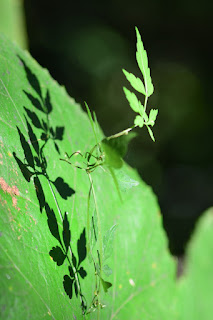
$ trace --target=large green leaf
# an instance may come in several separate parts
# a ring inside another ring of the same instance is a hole
[[[27,38],[25,24],[24,9],[24,5],[23,1],[11,0],[1,0],[0,3],[0,32],[3,33],[9,38],[14,41],[18,44],[23,48],[27,48]]]
[[[213,309],[213,279],[212,275],[213,265],[213,208],[210,208],[204,215],[197,224],[195,232],[188,246],[186,257],[184,274],[180,280],[179,286],[180,308],[180,314],[179,319],[182,320],[200,320],[198,319],[207,320],[212,319]]]
[[[110,174],[101,168],[97,168],[92,174],[94,190],[90,188],[90,181],[85,170],[81,170],[59,159],[78,151],[84,156],[86,151],[91,150],[96,143],[89,119],[81,109],[51,77],[47,71],[42,69],[27,53],[22,51],[1,37],[0,44],[0,198],[1,215],[0,219],[1,269],[1,319],[8,319],[115,319],[163,319],[175,319],[176,314],[174,302],[175,288],[175,263],[168,253],[167,242],[162,226],[162,220],[156,199],[150,187],[141,181],[137,173],[125,164],[120,168],[130,181],[139,181],[126,189],[121,202]],[[91,205],[95,215],[87,208],[88,190],[92,202],[91,189],[95,193],[96,206]],[[89,235],[94,230],[92,254],[95,264],[87,251]],[[102,284],[98,297],[94,294],[98,283]],[[92,313],[82,316],[82,306]],[[100,269],[100,260],[106,265]],[[107,258],[106,264],[103,258],[104,252]],[[116,176],[120,176],[114,168]],[[70,261],[65,258],[67,253]],[[70,158],[71,164],[75,160]],[[70,238],[72,242],[68,248]]]

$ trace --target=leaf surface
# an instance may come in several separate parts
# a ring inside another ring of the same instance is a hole
[[[97,275],[93,263],[86,253],[87,241],[87,200],[90,183],[86,172],[59,159],[65,158],[65,152],[71,154],[79,150],[83,155],[94,147],[96,142],[88,117],[75,102],[50,76],[48,72],[40,67],[30,56],[0,36],[0,175],[0,199],[1,293],[2,319],[24,319],[54,319],[58,320],[79,319],[98,319],[98,310],[84,317],[81,312],[90,308],[93,300]],[[110,249],[110,256],[106,251],[108,257],[105,271],[108,275],[106,286],[107,294],[102,287],[98,298],[100,303],[107,306],[100,312],[101,319],[151,319],[168,320],[175,319],[174,296],[175,263],[168,253],[166,237],[162,227],[162,221],[157,202],[152,190],[142,181],[136,172],[125,164],[121,158],[109,154],[109,158],[118,170],[122,165],[122,170],[131,179],[140,183],[122,193],[123,204],[116,193],[112,177],[99,167],[92,174],[93,182],[100,219],[97,232],[103,238],[114,224],[119,225],[109,246],[105,240],[105,247]],[[61,265],[62,249],[53,249],[52,254],[59,265],[54,262],[48,253],[54,248],[68,247],[70,237],[69,260],[65,259]],[[97,264],[97,242],[93,250]],[[64,211],[69,213],[64,218]]]
[[[150,70],[148,66],[148,60],[146,51],[144,48],[139,31],[138,30],[136,26],[137,44],[137,48],[136,57],[138,64],[139,67],[143,75],[145,86],[145,92],[144,94],[149,97],[153,93],[154,89],[151,78],[150,74]]]
[[[184,262],[184,272],[179,281],[179,299],[180,304],[179,315],[179,320],[186,320],[190,319],[197,320],[201,319],[204,320],[212,319],[213,307],[212,303],[213,299],[213,279],[212,274],[213,266],[213,262],[212,258],[213,254],[213,208],[209,208],[199,220],[194,233],[191,239],[186,252],[186,258]]]

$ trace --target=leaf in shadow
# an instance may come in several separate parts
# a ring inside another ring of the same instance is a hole
[[[77,268],[77,261],[75,256],[72,251],[72,262],[75,268]]]
[[[38,117],[35,112],[30,111],[30,110],[25,107],[24,108],[28,116],[31,120],[33,125],[37,128],[42,129],[42,126],[40,121]]]
[[[43,127],[46,132],[48,131],[48,127],[47,122],[45,122],[42,118],[42,123]]]
[[[83,267],[79,267],[81,268],[78,270],[78,272],[80,275],[83,280],[87,275],[87,273]]]
[[[42,186],[38,177],[36,177],[38,176],[34,177],[34,184],[36,192],[37,197],[39,202],[40,207],[40,211],[42,214],[42,211],[45,206],[45,197]]]
[[[58,146],[55,141],[54,144],[55,148],[59,155],[60,155],[60,151]]]
[[[52,110],[52,106],[50,98],[49,90],[47,90],[45,99],[45,103],[46,113],[49,114]]]
[[[48,139],[48,134],[47,134],[43,132],[41,135],[40,139],[44,141],[47,141]]]
[[[27,164],[25,164],[17,157],[15,152],[13,152],[13,155],[23,175],[26,181],[30,182],[31,177],[34,175],[34,172],[32,172],[29,170],[28,169],[26,165]]]
[[[68,267],[71,278],[74,278],[75,275],[74,274],[73,268],[70,266]]]
[[[61,241],[59,233],[58,225],[57,220],[55,216],[54,211],[51,209],[50,208],[48,204],[46,202],[45,204],[45,208],[48,220],[47,220],[49,228],[51,233],[59,242],[61,245]]]
[[[34,159],[35,162],[37,167],[42,167],[42,166],[41,162],[39,158],[35,156]]]
[[[71,238],[71,234],[69,226],[69,223],[67,218],[67,214],[65,211],[63,222],[63,239],[66,250],[66,254],[67,252],[70,244]]]
[[[52,182],[55,186],[57,190],[61,196],[62,198],[66,200],[67,198],[75,193],[75,191],[71,188],[69,186],[66,182],[64,182],[63,178],[59,177],[53,182]]]
[[[57,247],[53,247],[50,251],[49,254],[57,264],[59,266],[61,266],[63,263],[66,257],[66,254],[65,256],[62,250],[59,246],[55,246]]]
[[[27,77],[28,80],[30,84],[33,88],[38,94],[41,98],[42,97],[41,92],[41,90],[39,82],[36,76],[30,69],[26,64],[24,60],[18,55],[18,57],[21,61],[22,62],[25,69],[25,70]]]
[[[117,152],[120,157],[123,158],[125,155],[127,151],[129,142],[138,135],[136,134],[138,133],[132,132],[127,133],[129,134],[125,134],[121,136],[113,138],[113,136],[104,139],[103,142],[107,143],[113,150]]]
[[[31,101],[32,105],[40,111],[44,112],[41,102],[40,103],[39,99],[36,98],[32,95],[24,90],[23,91],[30,101]]]
[[[84,232],[82,232],[78,241],[77,242],[78,259],[78,265],[79,267],[81,263],[86,257],[87,250],[86,249],[86,242],[85,231],[85,227],[83,231]]]
[[[53,138],[55,136],[54,129],[51,127],[50,126],[49,130]]]
[[[101,145],[105,154],[105,163],[113,168],[118,169],[122,167],[123,166],[123,162],[122,158],[118,152],[117,151],[117,150],[112,147],[107,139],[106,138],[101,141]]]
[[[102,278],[100,276],[101,283],[105,292],[105,294],[112,285],[112,283],[106,281]]]
[[[76,297],[78,297],[78,289],[76,281],[74,281],[74,285],[75,293]]]
[[[19,134],[20,140],[25,156],[25,158],[31,168],[35,169],[34,162],[34,160],[32,152],[30,147],[24,136],[21,132],[17,126],[17,129]]]
[[[58,127],[57,125],[55,135],[55,139],[58,140],[62,141],[63,139],[64,131],[64,127]]]
[[[28,134],[33,147],[37,154],[39,155],[39,146],[37,138],[33,131],[31,126],[25,117],[27,124],[28,130]]]
[[[72,284],[73,286],[74,279],[72,279],[67,275],[65,275],[64,278],[63,283],[64,289],[67,295],[68,295],[70,299],[72,299],[73,291]]]

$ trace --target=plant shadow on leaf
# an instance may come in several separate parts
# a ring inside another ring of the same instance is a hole
[[[29,140],[27,140],[18,126],[17,129],[24,155],[24,159],[20,159],[13,151],[14,160],[15,159],[25,180],[30,183],[33,177],[33,182],[41,213],[45,211],[47,218],[47,225],[52,236],[58,241],[58,245],[52,248],[48,253],[58,266],[62,266],[66,258],[69,265],[69,275],[64,275],[63,285],[66,293],[70,299],[73,297],[73,286],[75,291],[76,297],[80,297],[82,313],[86,314],[87,305],[86,300],[82,292],[80,280],[85,278],[87,273],[81,265],[86,258],[86,246],[85,227],[76,243],[78,258],[77,260],[71,248],[71,231],[66,211],[63,218],[57,199],[55,191],[65,200],[76,192],[66,183],[62,177],[58,177],[53,181],[48,173],[48,162],[45,155],[45,148],[49,141],[53,141],[56,151],[60,154],[59,146],[55,141],[63,141],[64,127],[58,126],[54,129],[50,124],[49,115],[53,110],[49,90],[46,91],[45,97],[43,97],[39,80],[22,59],[17,56],[25,70],[28,81],[37,96],[34,96],[30,93],[23,90],[25,95],[29,98],[35,109],[38,109],[38,114],[25,107],[24,108],[26,113],[24,116],[26,121]],[[54,210],[50,207],[41,182],[41,176],[47,180],[58,210],[58,216],[63,224],[63,231],[60,233],[59,225]],[[39,140],[34,131],[33,126],[41,131],[41,135]],[[46,116],[44,120],[39,117],[41,113]]]
[[[28,92],[24,90],[23,91],[28,98],[31,102],[34,107],[45,115],[46,119],[41,121],[35,112],[30,110],[24,106],[24,108],[27,114],[33,125],[37,128],[42,130],[40,139],[45,141],[50,139],[54,141],[54,145],[57,152],[60,154],[60,150],[56,141],[63,141],[64,127],[60,126],[56,126],[56,128],[51,127],[49,121],[48,115],[52,112],[53,108],[51,101],[50,94],[48,88],[44,97],[43,97],[40,85],[38,80],[36,76],[30,69],[26,64],[24,60],[19,56],[18,57],[25,70],[29,83],[36,93],[37,97]]]

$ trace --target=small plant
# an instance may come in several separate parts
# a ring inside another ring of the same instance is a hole
[[[136,26],[137,44],[136,59],[144,80],[144,84],[141,79],[123,69],[123,71],[127,79],[135,90],[145,96],[144,105],[140,102],[135,94],[124,87],[124,92],[129,103],[131,108],[138,114],[135,119],[134,123],[134,127],[140,126],[138,127],[142,128],[145,124],[151,137],[154,142],[155,140],[153,133],[150,127],[154,126],[158,111],[157,109],[151,109],[148,117],[147,110],[147,106],[148,98],[153,94],[154,90],[150,74],[150,69],[148,66],[148,60],[146,51],[144,48],[139,31]]]
[[[186,252],[185,275],[176,280],[176,263],[168,250],[168,242],[164,231],[159,207],[151,188],[144,183],[134,169],[124,164],[122,159],[127,149],[127,144],[135,135],[133,128],[146,126],[152,139],[155,140],[152,130],[157,114],[157,110],[147,111],[148,98],[153,93],[153,89],[146,54],[137,28],[137,52],[136,57],[143,76],[143,81],[124,70],[124,72],[136,93],[124,88],[124,92],[136,116],[132,127],[104,139],[99,130],[96,117],[86,105],[88,115],[95,139],[92,143],[88,130],[88,118],[84,116],[80,108],[54,80],[28,54],[0,35],[0,120],[1,124],[0,145],[0,207],[1,289],[1,319],[24,319],[81,319],[90,320],[95,319],[126,320],[145,319],[171,320],[211,319],[213,294],[212,267],[211,257],[213,253],[212,241],[213,213],[211,208],[199,222]],[[75,152],[63,160],[71,164],[75,170],[66,170],[64,163],[60,160],[62,149],[68,150],[72,147]],[[136,96],[137,92],[143,94],[144,98],[143,104]],[[84,152],[74,150],[81,149],[90,142],[91,148],[85,148]],[[115,192],[112,178],[119,196]]]
[[[127,139],[126,137],[135,126],[142,128],[145,124],[153,141],[155,141],[153,133],[150,127],[154,126],[158,111],[152,108],[148,116],[147,111],[147,104],[149,96],[153,93],[154,89],[151,78],[148,63],[147,53],[144,49],[140,34],[136,27],[137,45],[136,59],[141,72],[143,76],[144,84],[141,79],[123,69],[125,76],[135,90],[145,96],[144,104],[142,104],[135,94],[124,87],[124,92],[132,110],[138,114],[135,118],[133,126],[113,135],[99,140],[98,125],[97,118],[95,113],[92,114],[86,102],[85,103],[89,119],[96,143],[91,150],[82,155],[81,151],[76,151],[70,155],[66,154],[67,159],[60,159],[79,169],[84,170],[87,174],[89,179],[90,185],[87,204],[87,251],[94,265],[95,273],[95,288],[94,297],[90,306],[87,311],[88,314],[98,309],[98,320],[99,314],[101,308],[106,307],[100,301],[101,284],[105,292],[113,285],[104,280],[102,275],[105,268],[109,269],[108,265],[103,265],[104,256],[103,247],[103,236],[101,230],[101,221],[93,181],[91,174],[96,168],[100,167],[106,172],[111,174],[117,191],[120,198],[122,200],[118,181],[114,170],[122,167],[123,161],[122,159],[125,154],[129,140],[134,136],[134,134]],[[95,212],[90,219],[90,204],[91,194],[94,200]],[[93,251],[92,236],[98,243],[98,248],[96,251],[97,257],[95,258]],[[74,163],[71,159],[80,155],[80,161]],[[115,226],[112,226],[111,233],[114,233]],[[97,219],[97,225],[93,224]],[[136,180],[134,185],[137,185]],[[132,185],[132,180],[130,184]]]

